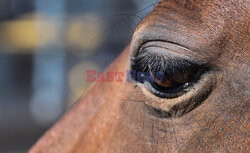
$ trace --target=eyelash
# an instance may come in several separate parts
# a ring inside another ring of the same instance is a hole
[[[205,66],[194,63],[189,61],[189,60],[168,56],[167,58],[160,55],[153,55],[147,52],[146,52],[133,57],[132,56],[131,65],[131,69],[136,71],[137,72],[162,72],[164,75],[164,77],[169,78],[173,77],[174,75],[177,71],[185,75],[187,75],[188,72],[193,71],[201,67],[205,67]]]

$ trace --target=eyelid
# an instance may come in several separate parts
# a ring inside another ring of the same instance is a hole
[[[148,90],[147,90],[143,84],[138,84],[146,98],[148,98],[145,102],[146,105],[151,107],[152,108],[166,112],[168,112],[173,115],[177,117],[179,117],[186,113],[190,111],[199,105],[203,103],[206,98],[211,94],[212,90],[216,83],[216,79],[212,79],[210,78],[215,78],[215,74],[213,72],[209,72],[202,76],[202,77],[199,81],[199,83],[194,84],[194,86],[187,91],[184,95],[171,99],[166,99],[158,97],[153,94]],[[191,105],[190,106],[190,102],[194,102],[196,104]]]
[[[173,42],[159,41],[149,41],[141,45],[140,49],[139,50],[142,48],[153,47],[163,48],[170,51],[173,51],[173,53],[180,53],[178,54],[182,55],[184,50],[186,52],[190,52],[192,51],[187,48],[178,44],[172,43]]]
[[[148,40],[138,46],[134,49],[132,49],[132,58],[137,56],[144,52],[147,49],[152,48],[154,49],[149,49],[152,51],[150,52],[155,52],[162,55],[163,56],[169,56],[178,58],[183,59],[187,59],[187,60],[197,64],[200,65],[206,64],[210,62],[209,61],[207,58],[208,57],[203,57],[203,54],[197,53],[197,51],[190,50],[190,49],[184,46],[171,42],[170,42],[163,40]],[[200,60],[197,60],[198,59]]]

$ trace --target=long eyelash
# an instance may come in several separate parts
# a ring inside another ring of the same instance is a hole
[[[142,53],[133,57],[132,58],[131,68],[132,70],[136,70],[138,72],[161,72],[163,73],[165,77],[172,77],[177,71],[185,75],[186,74],[191,70],[195,70],[199,65],[195,63],[190,62],[189,60],[175,57],[170,57],[172,56],[167,57],[159,55],[148,53],[150,52],[146,52]]]

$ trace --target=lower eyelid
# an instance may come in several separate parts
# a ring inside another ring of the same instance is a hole
[[[149,99],[145,101],[145,104],[155,109],[163,111],[169,112],[173,111],[174,106],[177,111],[176,113],[175,111],[176,116],[180,116],[187,112],[188,112],[193,109],[192,107],[200,105],[210,94],[212,90],[212,89],[216,83],[215,78],[214,80],[215,74],[211,72],[202,76],[202,78],[189,89],[189,91],[178,97],[177,98],[169,99],[160,98],[154,95],[149,91],[145,87],[142,83],[138,85],[141,89],[144,94],[144,95]],[[197,103],[194,105],[188,105],[191,101]],[[180,106],[181,109],[176,109],[176,106]]]
[[[156,88],[154,84],[153,86],[152,83],[148,82],[144,82],[144,84],[145,88],[146,88],[154,94],[160,98],[171,99],[181,96],[183,94],[188,91],[188,86],[192,85],[190,84],[192,83],[187,83],[180,85],[178,86],[180,87],[170,87],[168,88],[164,87],[162,88],[167,88],[162,90]]]

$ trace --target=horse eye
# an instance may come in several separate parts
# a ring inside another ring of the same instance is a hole
[[[162,76],[160,79],[159,76],[155,76],[154,73],[150,72],[151,77],[155,83],[163,87],[171,87],[175,86],[179,84],[183,84],[183,83],[187,82],[192,79],[192,72],[190,72],[186,74],[184,74],[177,70],[177,72],[176,70],[172,77],[167,77],[162,75]]]
[[[171,98],[175,98],[183,94],[188,91],[190,86],[197,81],[202,73],[201,74],[202,71],[198,68],[194,68],[196,69],[191,69],[185,72],[182,72],[178,70],[174,70],[174,72],[170,75],[163,73],[161,75],[157,74],[156,76],[157,72],[154,73],[150,72],[150,78],[152,78],[153,79],[148,79],[144,81],[144,83],[147,89],[152,93],[157,96],[161,98],[166,98],[170,99]]]
[[[192,51],[178,45],[166,42],[160,43],[162,42],[147,42],[134,52],[131,57],[131,78],[137,83],[145,97],[144,103],[149,113],[158,117],[179,117],[192,110],[199,105],[211,94],[212,90],[216,83],[216,66],[208,64],[209,62],[201,60],[188,56],[183,53],[188,53]]]
[[[206,70],[203,66],[191,61],[187,59],[178,58],[173,56],[163,56],[156,53],[152,53],[146,50],[144,52],[140,53],[132,58],[131,68],[133,71],[140,72],[135,78],[134,81],[144,84],[145,88],[156,96],[162,98],[170,99],[178,97],[189,91],[191,86],[198,81],[201,76]],[[140,75],[144,73],[143,72],[147,75]]]

